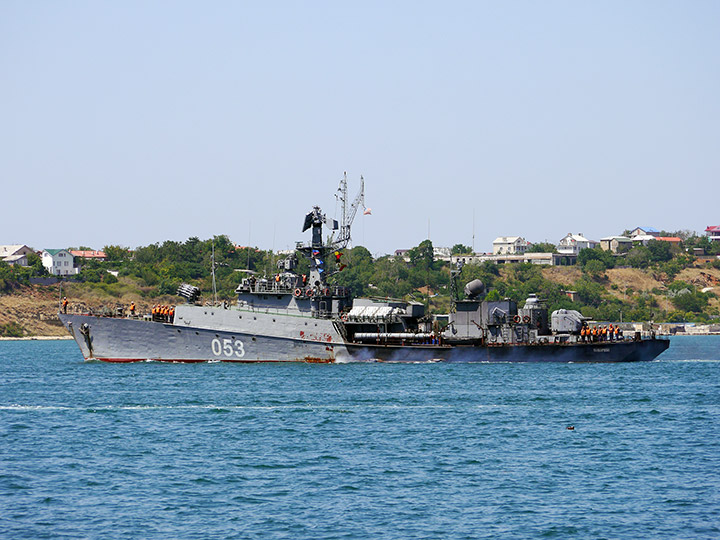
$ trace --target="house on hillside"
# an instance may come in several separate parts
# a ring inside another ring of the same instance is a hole
[[[649,242],[654,241],[658,239],[658,237],[650,235],[645,234],[641,234],[633,237],[631,239],[634,245],[640,245],[647,246]]]
[[[0,260],[12,265],[28,266],[27,255],[35,252],[31,248],[26,245],[0,245]]]
[[[706,235],[710,241],[716,241],[720,242],[720,225],[718,226],[708,226],[705,231]]]
[[[656,237],[660,236],[660,231],[654,228],[650,227],[637,227],[630,231],[630,237],[634,240],[639,236],[647,236]]]
[[[611,252],[615,254],[624,253],[628,251],[632,248],[633,242],[630,238],[623,236],[610,236],[601,238],[600,243],[601,249]]]
[[[451,255],[451,248],[443,247],[433,247],[433,260],[440,260],[450,262],[452,258]],[[394,257],[401,258],[407,262],[410,262],[410,249],[398,249],[394,251]]]
[[[594,248],[598,246],[598,242],[585,238],[582,233],[574,234],[569,232],[565,237],[561,239],[557,245],[557,250],[559,254],[566,255],[576,255],[583,249],[590,248]]]
[[[43,265],[47,268],[50,274],[55,275],[73,275],[78,273],[79,269],[75,267],[73,255],[67,250],[63,249],[46,249],[42,251],[41,256]]]
[[[505,236],[496,238],[493,242],[493,255],[509,255],[524,254],[527,250],[530,244],[528,241],[521,237],[515,236]]]
[[[90,260],[94,260],[103,261],[107,260],[106,252],[101,251],[91,250],[70,250],[70,253],[76,258],[82,258]]]
[[[450,260],[453,265],[478,264],[486,262],[491,262],[495,264],[523,264],[550,265],[565,265],[574,264],[576,258],[569,257],[565,257],[555,253],[534,253],[512,254],[502,254],[475,253],[471,254],[463,254],[453,255]]]

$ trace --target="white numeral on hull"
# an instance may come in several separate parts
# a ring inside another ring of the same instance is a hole
[[[232,340],[225,337],[222,341],[216,337],[211,343],[212,353],[216,356],[234,357],[242,358],[245,354],[243,343],[239,340]]]

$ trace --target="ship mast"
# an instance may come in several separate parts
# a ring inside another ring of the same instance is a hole
[[[312,239],[309,245],[299,243],[296,247],[310,262],[310,276],[309,284],[313,287],[324,287],[326,282],[327,274],[326,262],[328,254],[345,248],[351,241],[350,229],[359,207],[364,205],[364,179],[361,175],[361,182],[360,189],[349,209],[347,207],[347,173],[345,173],[340,183],[336,197],[342,202],[342,221],[339,225],[336,220],[329,220],[316,205],[311,212],[306,215],[302,231],[303,233],[312,227]],[[327,243],[323,243],[322,234],[323,223],[329,225],[333,232],[328,239]],[[334,231],[340,229],[339,238],[333,239]]]
[[[336,194],[336,198],[341,202],[341,220],[339,237],[335,240],[333,240],[332,234],[328,242],[329,248],[336,250],[343,249],[351,242],[351,227],[359,207],[365,208],[364,191],[364,179],[362,175],[360,178],[360,189],[349,209],[347,207],[348,200],[347,185],[347,174],[345,171],[339,187]]]

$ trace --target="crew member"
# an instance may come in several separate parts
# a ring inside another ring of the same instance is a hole
[[[135,301],[131,302],[129,310],[131,316],[135,316],[136,307],[134,302]]]
[[[63,313],[65,313],[66,315],[67,311],[68,301],[66,297],[63,297],[62,304]]]

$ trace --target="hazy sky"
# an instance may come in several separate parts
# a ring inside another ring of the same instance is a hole
[[[0,244],[24,243],[39,249],[85,245],[98,249],[111,243],[132,247],[158,242],[225,234],[238,244],[278,250],[310,238],[300,233],[305,213],[318,204],[331,216],[336,212],[334,193],[345,170],[352,198],[363,174],[371,216],[358,215],[353,229],[354,245],[365,245],[376,256],[417,245],[429,236],[435,246],[474,245],[476,251],[488,251],[497,235],[520,235],[531,241],[558,241],[571,230],[595,239],[638,226],[702,231],[720,219],[720,1],[510,2],[348,2],[0,1]]]

